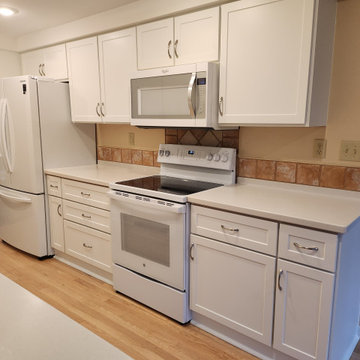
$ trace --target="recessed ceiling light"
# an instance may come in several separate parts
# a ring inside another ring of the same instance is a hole
[[[5,16],[11,16],[18,12],[16,9],[14,9],[6,7],[0,7],[0,15]]]

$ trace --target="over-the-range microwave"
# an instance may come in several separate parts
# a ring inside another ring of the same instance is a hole
[[[219,86],[218,73],[218,64],[207,62],[156,69],[137,71],[131,79],[131,125],[150,127],[152,126],[159,127],[205,127],[218,128],[218,92]]]

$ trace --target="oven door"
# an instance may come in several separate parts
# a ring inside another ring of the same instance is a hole
[[[114,264],[119,265],[183,291],[185,290],[185,247],[187,239],[186,228],[186,219],[187,205],[181,204],[120,192],[110,191],[111,208],[112,254]]]

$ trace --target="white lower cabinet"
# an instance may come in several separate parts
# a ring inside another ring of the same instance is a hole
[[[65,252],[68,254],[106,271],[111,272],[111,235],[65,220],[64,223],[64,233],[66,241],[65,246]]]
[[[111,241],[109,201],[106,187],[82,182],[65,179],[53,176],[47,176],[48,201],[49,205],[51,245],[53,248],[96,268],[112,274],[111,259]],[[57,197],[50,195],[55,190],[54,186],[58,187]]]
[[[275,265],[276,261],[274,257],[258,253],[195,235],[191,235],[190,290],[190,306],[192,310],[267,345],[271,345],[272,336],[274,285]]]
[[[50,226],[51,246],[55,249],[62,251],[64,251],[64,231],[63,227],[62,204],[62,199],[54,196],[48,196],[49,207],[50,221]]]
[[[276,289],[275,321],[274,332],[274,348],[281,352],[300,360],[321,359],[327,359],[331,320],[332,304],[334,281],[334,274],[329,273],[301,265],[282,260],[278,260],[278,281]]]

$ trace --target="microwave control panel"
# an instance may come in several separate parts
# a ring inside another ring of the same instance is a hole
[[[197,72],[196,87],[196,118],[200,119],[205,118],[206,114],[206,107],[207,83],[206,72]]]

